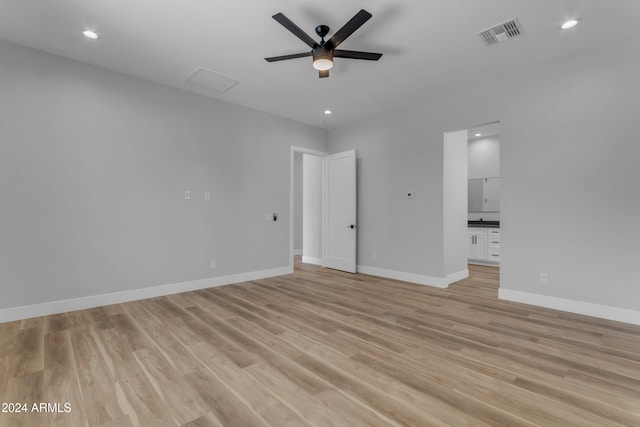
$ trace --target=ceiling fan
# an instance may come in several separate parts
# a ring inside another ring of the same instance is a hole
[[[316,33],[322,40],[318,43],[283,14],[279,12],[271,17],[278,22],[309,46],[312,50],[308,52],[265,58],[266,61],[271,62],[286,60],[310,56],[313,56],[313,67],[319,71],[319,78],[329,77],[329,70],[333,67],[333,57],[378,61],[382,54],[378,53],[365,52],[336,49],[341,43],[373,16],[363,8],[327,41],[323,39],[329,32],[330,28],[326,25],[318,25],[315,29]]]

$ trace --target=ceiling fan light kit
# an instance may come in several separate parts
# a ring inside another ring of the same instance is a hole
[[[379,53],[339,50],[335,48],[373,16],[363,8],[327,41],[324,40],[330,29],[327,25],[318,25],[315,29],[316,34],[321,38],[321,42],[317,42],[289,19],[284,14],[280,13],[273,15],[273,19],[277,21],[311,48],[311,51],[275,57],[264,58],[268,62],[273,62],[311,56],[313,60],[313,68],[319,71],[319,78],[324,78],[329,77],[329,71],[333,66],[333,59],[336,57],[376,61],[383,55]]]
[[[331,69],[333,66],[333,62],[332,58],[331,53],[323,52],[318,53],[314,52],[313,58],[313,66],[316,70],[323,71]]]
[[[327,71],[333,67],[333,53],[329,46],[326,45],[324,38],[328,33],[330,29],[327,25],[318,25],[315,30],[317,34],[321,37],[321,42],[319,46],[314,47],[312,52],[313,60],[313,66],[316,70],[321,71]]]

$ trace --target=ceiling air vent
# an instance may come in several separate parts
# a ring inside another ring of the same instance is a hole
[[[187,77],[186,82],[195,85],[221,93],[225,93],[239,82],[239,80],[234,79],[204,68],[199,66],[196,70]]]
[[[479,32],[478,34],[487,46],[492,46],[523,34],[525,34],[518,19],[514,18],[487,29]]]

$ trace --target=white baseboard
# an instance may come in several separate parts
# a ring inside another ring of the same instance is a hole
[[[447,288],[452,283],[456,281],[461,280],[469,276],[469,271],[467,269],[451,274],[444,278],[435,277],[391,270],[361,265],[358,265],[356,270],[360,273],[413,283],[441,288]]]
[[[637,325],[640,325],[640,311],[636,311],[622,308],[591,303],[550,296],[500,288],[499,291],[499,298],[505,300],[517,302],[559,310],[579,314]]]
[[[496,267],[500,267],[500,263],[498,262],[488,262],[476,260],[468,260],[467,264],[479,265],[483,266]]]
[[[295,249],[294,251],[294,255],[297,256],[301,256],[303,254],[303,250],[301,249]]]
[[[305,263],[313,264],[318,265],[322,265],[322,258],[318,258],[305,256],[303,254],[302,258],[302,262]]]
[[[235,274],[192,281],[158,286],[84,297],[10,308],[0,309],[0,323],[13,321],[42,316],[67,312],[132,301],[191,291],[271,277],[289,274],[293,272],[292,267],[280,267],[271,269]]]
[[[445,279],[447,286],[455,282],[465,279],[469,277],[469,270],[465,269],[458,272],[447,275]]]

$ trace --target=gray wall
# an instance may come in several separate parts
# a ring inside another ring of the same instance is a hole
[[[468,196],[467,191],[468,163],[468,134],[467,130],[445,133],[444,139],[443,174],[443,242],[444,276],[453,275],[464,271],[464,276],[468,278],[467,261],[468,248],[467,227]]]
[[[330,131],[329,136],[329,148],[332,153],[353,149],[357,149],[358,165],[358,221],[358,264],[378,268],[437,277],[443,277],[443,144],[443,130],[454,130],[454,126],[442,128],[434,125],[438,119],[418,109],[393,112]],[[413,191],[414,199],[407,199],[406,191]],[[377,254],[376,260],[372,256],[373,252]]]
[[[19,306],[280,267],[289,266],[289,166],[291,145],[326,151],[327,131],[83,64],[0,41],[0,281],[2,292],[0,308]],[[265,221],[265,214],[279,213],[279,221]],[[184,200],[184,190],[192,191],[192,200]],[[217,259],[217,269],[210,270],[210,260]],[[204,201],[204,191],[211,192],[211,201]]]
[[[302,254],[303,244],[303,168],[302,153],[296,152],[294,155],[294,232],[294,252],[299,255]]]
[[[303,154],[303,244],[303,261],[322,264],[322,208],[323,188],[322,176],[323,158],[315,155]]]
[[[468,179],[476,179],[492,177],[500,177],[500,140],[498,135],[493,135],[495,136],[475,138],[468,141]]]
[[[501,131],[502,219],[501,284],[503,288],[631,309],[640,311],[640,272],[636,266],[640,253],[637,241],[640,234],[640,146],[637,135],[640,63],[640,40],[632,39],[625,43],[597,50],[507,79],[418,106],[368,119],[330,132],[330,152],[337,152],[352,148],[357,149],[360,164],[359,189],[359,264],[439,277],[443,274],[442,240],[443,132],[500,120]],[[410,186],[417,194],[413,204],[403,200],[402,194]],[[549,273],[549,285],[538,285],[538,272]],[[371,259],[370,254],[376,247],[378,260]]]

